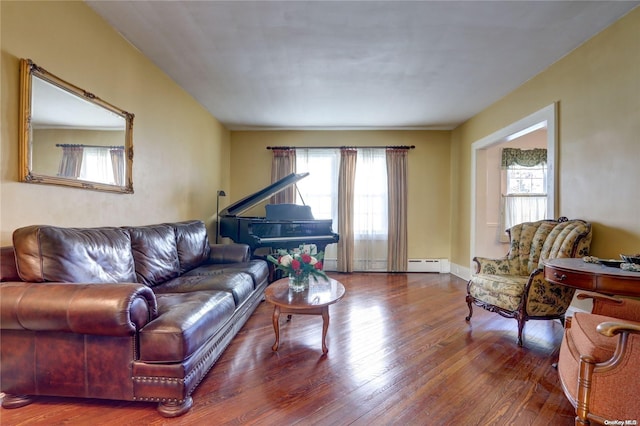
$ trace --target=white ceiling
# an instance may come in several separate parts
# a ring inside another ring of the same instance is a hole
[[[31,127],[35,129],[77,129],[110,130],[125,131],[126,123],[124,118],[89,100],[35,76],[32,80],[32,94]]]
[[[473,116],[542,71],[638,5],[638,1],[246,1],[89,1],[88,4],[135,46],[203,105],[229,129],[400,128],[451,129]]]

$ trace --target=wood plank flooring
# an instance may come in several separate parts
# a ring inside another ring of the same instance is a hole
[[[290,322],[281,316],[279,351],[272,352],[274,333],[271,320],[273,306],[263,302],[193,394],[194,405],[190,412],[180,418],[166,419],[157,414],[154,404],[47,397],[40,397],[32,405],[12,410],[0,409],[0,425],[13,425],[357,425],[573,425],[574,410],[561,391],[557,373],[551,364],[555,361],[562,336],[560,321],[529,321],[525,327],[525,347],[519,348],[516,343],[517,323],[476,307],[470,325],[464,319],[468,312],[465,300],[466,282],[448,274],[329,274],[344,284],[347,290],[345,297],[329,309],[331,317],[327,339],[329,353],[323,357],[321,349],[322,318],[318,316],[294,316]]]

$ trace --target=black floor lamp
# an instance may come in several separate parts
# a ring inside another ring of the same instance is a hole
[[[218,242],[218,237],[220,232],[220,228],[219,207],[219,201],[220,197],[225,197],[226,193],[222,190],[218,190],[217,192],[216,213],[216,237],[215,241],[216,245]]]

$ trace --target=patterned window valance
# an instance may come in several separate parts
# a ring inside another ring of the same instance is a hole
[[[529,150],[524,150],[517,148],[502,148],[502,160],[501,164],[503,168],[506,168],[514,165],[518,165],[526,167],[534,167],[540,165],[546,164],[547,160],[547,149],[536,148]]]

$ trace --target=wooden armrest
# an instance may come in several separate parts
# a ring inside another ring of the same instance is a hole
[[[596,328],[598,332],[608,337],[611,337],[615,335],[626,331],[627,332],[636,333],[640,334],[640,325],[618,322],[604,322],[599,324]]]
[[[592,299],[596,300],[607,301],[619,304],[623,301],[619,298],[598,293],[588,292],[581,292],[576,295],[576,298],[581,300],[586,299]]]

